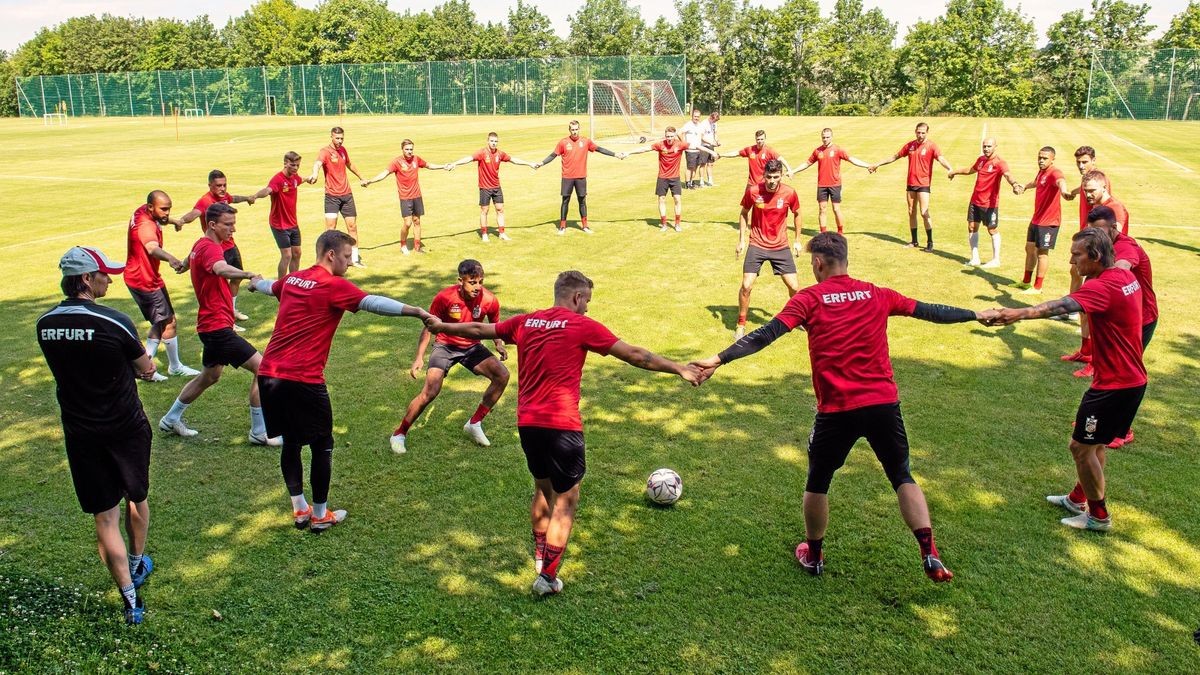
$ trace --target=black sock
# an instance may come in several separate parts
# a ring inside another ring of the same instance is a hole
[[[910,228],[911,242],[914,246],[918,244],[918,236],[916,228]]]
[[[931,228],[930,230],[926,230],[927,240],[927,245],[932,248],[933,244],[933,236]]]
[[[823,545],[823,538],[819,539],[807,539],[809,550],[809,560],[814,563],[820,561]]]

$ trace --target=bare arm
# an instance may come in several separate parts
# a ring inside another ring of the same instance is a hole
[[[953,172],[952,166],[945,160],[944,156],[939,155],[936,159],[948,172]]]
[[[231,195],[231,202],[234,204],[241,203],[245,203],[253,205],[256,200],[256,197],[252,195],[247,196],[245,195]]]
[[[514,157],[510,156],[509,162],[516,165],[525,166],[531,168],[536,168],[534,163]]]
[[[258,199],[266,197],[272,194],[272,188],[268,185],[257,192],[253,195],[255,199]]]
[[[641,154],[652,151],[654,147],[647,146],[628,151],[624,154],[627,156]]]
[[[852,156],[846,160],[853,165],[862,168],[866,169],[870,167],[870,165],[864,161],[858,159]]]
[[[695,385],[699,383],[700,375],[696,368],[680,364],[652,352],[642,347],[631,345],[619,340],[610,349],[609,353],[622,361],[639,368],[652,371],[676,374]]]
[[[969,169],[965,169],[967,168],[951,171],[949,172],[948,177],[951,181],[956,175],[969,175],[977,173],[976,165],[972,164]]]
[[[347,162],[346,166],[356,177],[362,180],[362,177],[357,170],[355,166],[352,162]]]
[[[1061,196],[1066,199],[1070,200],[1074,196],[1071,190],[1067,188],[1065,179],[1059,179],[1057,183],[1058,188]]]
[[[318,177],[319,171],[322,165],[322,163],[319,159],[314,162],[312,172],[306,182],[313,184],[315,183]]]
[[[166,262],[178,273],[186,271],[188,266],[186,262],[177,258],[158,245],[157,241],[151,240],[143,243],[148,255],[159,260]]]
[[[418,341],[417,350],[409,371],[410,377],[414,379],[418,379],[418,375],[424,364],[425,355],[432,333],[425,327],[421,332]]]
[[[735,253],[735,257],[740,256],[742,252],[746,250],[749,222],[749,209],[744,208],[740,211],[739,218],[739,238],[737,247]]]
[[[1021,308],[1006,308],[999,311],[997,317],[992,323],[996,325],[1009,325],[1021,320],[1046,318],[1076,312],[1082,312],[1083,308],[1075,299],[1069,296],[1046,302],[1033,307]]]
[[[814,164],[813,162],[807,161],[804,164],[789,171],[789,176],[802,172]]]
[[[446,169],[450,170],[454,167],[467,164],[475,160],[471,154],[467,156],[446,165]]]
[[[218,276],[227,279],[249,280],[253,281],[256,277],[261,279],[261,275],[252,272],[239,269],[229,264],[223,260],[217,260],[212,267],[212,272]]]
[[[393,173],[390,169],[385,169],[385,170],[373,177],[373,178],[361,181],[361,187],[368,187],[369,185],[383,180]]]
[[[437,319],[426,319],[426,325],[429,331],[436,334],[441,333],[478,340],[487,339],[498,339],[496,324],[473,322],[452,324],[443,322]]]
[[[175,231],[181,231],[185,225],[193,221],[201,215],[200,211],[194,208],[182,216],[181,216],[175,224]]]

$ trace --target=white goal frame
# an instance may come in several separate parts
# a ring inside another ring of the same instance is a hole
[[[192,117],[204,117],[205,113],[203,109],[199,108],[187,108],[183,110],[183,115],[185,118]]]
[[[660,118],[678,119],[683,113],[677,97],[669,80],[588,80],[589,135],[593,138],[606,137],[633,143],[643,143],[656,137],[669,122],[664,124]],[[612,117],[620,117],[620,123],[604,125],[605,119]]]
[[[1190,109],[1195,101],[1200,98],[1200,91],[1190,93],[1185,105],[1185,107],[1182,115],[1180,119],[1183,120],[1188,120]]]
[[[43,122],[44,126],[63,125],[67,125],[67,114],[60,112],[53,112],[43,114]]]

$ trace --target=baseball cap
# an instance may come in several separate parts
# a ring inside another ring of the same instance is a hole
[[[67,251],[60,260],[59,266],[64,276],[73,276],[100,271],[109,274],[120,274],[124,271],[125,265],[112,262],[102,252],[95,248],[89,247],[76,246]]]

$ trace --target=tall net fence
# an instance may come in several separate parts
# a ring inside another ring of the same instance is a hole
[[[214,115],[443,114],[587,114],[589,79],[668,80],[680,101],[687,100],[684,56],[630,56],[626,57],[585,57],[364,64],[339,64],[36,76],[17,78],[15,85],[21,117],[72,116],[109,116]]]
[[[1148,120],[1200,120],[1200,50],[1186,49],[1163,49],[1159,50],[1099,50],[1094,53],[1090,70],[1086,116],[1090,118],[1114,118]]]

